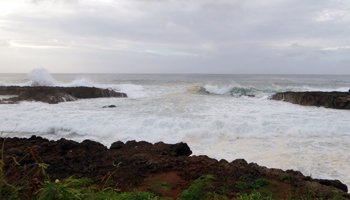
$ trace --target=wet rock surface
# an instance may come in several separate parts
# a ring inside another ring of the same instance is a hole
[[[60,103],[58,102],[74,101],[78,99],[92,98],[113,97],[127,97],[126,93],[122,93],[107,89],[103,89],[92,87],[60,87],[38,86],[27,86],[23,87],[17,86],[0,86],[0,95],[17,95],[14,97],[0,100],[0,103],[16,103],[20,101],[38,101],[53,104]]]
[[[346,199],[350,199],[347,193],[347,186],[337,180],[325,180],[313,179],[297,171],[290,170],[270,169],[253,163],[249,163],[242,159],[238,159],[231,162],[224,160],[219,161],[205,156],[190,156],[192,152],[186,143],[168,144],[161,142],[153,144],[142,141],[114,142],[109,149],[101,144],[90,140],[86,140],[80,143],[64,139],[52,141],[39,137],[33,136],[29,139],[19,138],[0,138],[0,142],[4,145],[4,174],[9,177],[23,173],[28,173],[15,166],[24,166],[28,169],[35,166],[39,163],[44,163],[48,165],[46,172],[53,180],[66,178],[70,176],[91,178],[96,184],[106,185],[121,191],[150,190],[161,195],[166,195],[175,198],[196,179],[203,175],[211,174],[215,177],[212,190],[218,191],[225,187],[225,195],[232,197],[241,192],[242,188],[237,186],[243,181],[248,182],[263,179],[269,183],[263,190],[271,190],[275,199],[285,199],[289,197],[300,197],[311,193],[318,197],[330,199],[337,195]],[[167,181],[173,185],[163,193],[159,190],[153,191],[151,186],[155,184],[155,181]]]
[[[319,106],[328,108],[341,109],[350,109],[350,92],[280,92],[282,93],[277,93],[272,96],[271,99],[276,100],[280,100],[296,104],[307,106]]]
[[[114,105],[107,105],[105,106],[101,107],[103,108],[116,108],[118,106]]]

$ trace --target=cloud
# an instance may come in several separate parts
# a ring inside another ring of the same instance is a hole
[[[350,45],[348,46],[342,46],[330,47],[326,47],[319,49],[322,51],[332,51],[330,52],[337,51],[350,50]]]
[[[86,72],[82,66],[87,66],[88,73],[100,70],[103,63],[103,70],[115,72],[175,72],[180,73],[197,72],[206,73],[307,73],[327,73],[331,71],[321,61],[326,61],[342,73],[350,73],[350,68],[344,67],[344,52],[350,44],[350,15],[350,3],[346,1],[332,0],[313,0],[307,1],[285,0],[272,0],[266,1],[254,0],[105,0],[1,0],[0,6],[0,46],[7,49],[8,66],[20,70],[18,58],[25,54],[28,66],[45,64],[51,71]],[[64,61],[65,67],[58,64]],[[46,60],[40,56],[47,56]]]
[[[9,44],[8,45],[12,47],[26,48],[41,49],[46,49],[63,48],[67,48],[66,46],[52,43],[44,43],[40,42],[38,43],[22,41],[11,41],[7,43]]]
[[[347,11],[345,10],[338,9],[336,10],[324,10],[321,12],[320,13],[316,19],[316,21],[321,22],[325,22],[340,19],[344,17],[347,13]]]

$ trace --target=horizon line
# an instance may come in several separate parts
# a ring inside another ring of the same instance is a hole
[[[63,74],[78,74],[95,75],[99,75],[116,74],[135,75],[318,75],[325,76],[329,75],[333,76],[349,76],[350,74],[332,74],[327,74],[307,73],[135,73],[115,72],[105,73],[95,72],[50,72],[50,74],[58,74],[56,75]],[[31,72],[0,72],[0,74],[28,74]]]

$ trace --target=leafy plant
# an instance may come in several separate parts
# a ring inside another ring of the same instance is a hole
[[[53,182],[49,180],[44,181],[41,189],[39,189],[38,194],[38,200],[67,200],[84,199],[84,198],[89,191],[88,190],[85,186],[90,181],[87,179],[77,179],[73,177],[68,177],[70,178],[67,178],[62,181],[56,180],[58,181]]]

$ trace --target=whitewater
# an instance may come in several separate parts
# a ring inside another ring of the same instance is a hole
[[[43,70],[36,70],[29,74],[0,74],[0,85],[19,85],[84,86],[107,88],[127,93],[129,98],[112,98],[88,99],[61,103],[53,105],[37,102],[22,102],[18,104],[0,104],[0,131],[3,136],[29,137],[35,135],[53,139],[65,138],[79,141],[90,139],[98,141],[108,146],[114,141],[143,140],[151,142],[163,141],[169,143],[176,143],[182,141],[188,143],[195,155],[205,154],[213,158],[231,160],[242,158],[268,167],[299,170],[305,174],[317,178],[338,179],[350,186],[350,111],[301,106],[268,99],[273,93],[283,91],[348,91],[350,86],[350,76],[294,75],[207,75],[125,74],[50,74]],[[116,105],[116,108],[101,108],[107,105]]]

